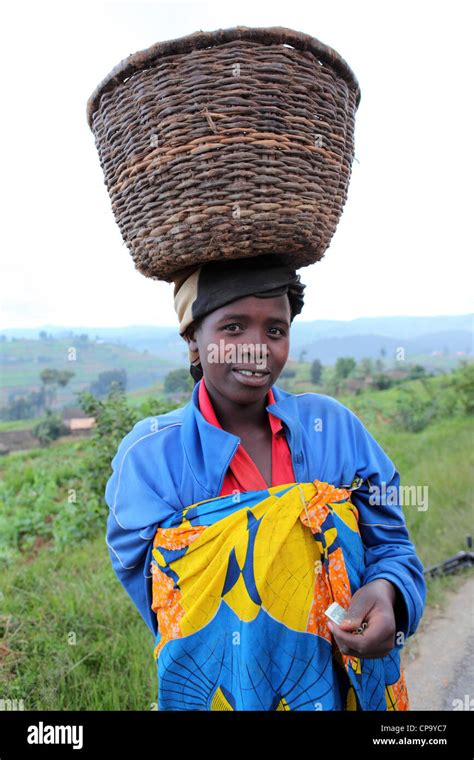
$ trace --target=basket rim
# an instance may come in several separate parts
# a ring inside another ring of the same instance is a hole
[[[359,83],[352,69],[337,51],[311,35],[282,26],[266,27],[255,27],[238,26],[229,28],[215,30],[211,32],[198,31],[175,39],[158,42],[147,48],[133,53],[118,63],[97,86],[87,101],[87,120],[90,128],[93,132],[93,116],[99,105],[100,96],[112,89],[134,73],[145,68],[161,57],[221,45],[238,39],[254,41],[269,45],[286,44],[291,45],[297,49],[311,52],[318,58],[334,67],[356,94],[356,109],[360,103],[361,95]]]

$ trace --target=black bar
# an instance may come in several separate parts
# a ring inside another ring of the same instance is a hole
[[[250,756],[258,746],[269,747],[270,742],[280,741],[280,756],[283,750],[282,741],[287,748],[283,754],[299,757],[304,749],[310,750],[313,760],[319,760],[322,749],[337,758],[344,752],[382,758],[396,756],[451,758],[472,760],[473,754],[471,703],[462,711],[358,712],[190,712],[88,712],[66,711],[62,712],[14,711],[0,712],[0,760],[21,760],[25,757],[72,758],[94,757],[142,759],[147,756],[163,757],[171,750],[174,757],[201,755],[207,757],[219,753],[224,756],[240,747]],[[71,743],[60,743],[62,737]],[[49,743],[49,739],[56,739],[58,743]],[[29,743],[33,739],[44,743]]]

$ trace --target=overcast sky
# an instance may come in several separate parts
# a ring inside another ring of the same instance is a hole
[[[324,260],[299,272],[307,285],[305,311],[296,319],[351,319],[364,316],[458,314],[472,312],[472,222],[473,134],[471,36],[467,2],[383,2],[327,0],[238,2],[67,3],[20,3],[3,11],[1,38],[2,73],[2,259],[0,328],[50,325],[117,326],[132,324],[177,325],[170,285],[149,280],[136,270],[114,219],[93,137],[86,120],[86,101],[97,84],[123,58],[156,42],[203,30],[243,26],[285,26],[313,35],[337,50],[348,62],[360,82],[362,97],[356,120],[356,151],[348,199],[340,222]]]

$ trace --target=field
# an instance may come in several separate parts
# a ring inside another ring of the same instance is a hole
[[[47,448],[13,453],[0,460],[0,566],[2,581],[0,595],[0,696],[5,699],[23,699],[26,710],[151,710],[156,700],[156,675],[153,657],[153,637],[113,573],[104,538],[107,506],[98,499],[89,476],[91,440],[85,439],[78,442],[63,440]],[[436,392],[438,416],[427,419],[422,429],[414,433],[394,424],[401,391],[396,388],[343,399],[358,414],[401,472],[402,485],[429,484],[429,507],[424,512],[411,505],[404,508],[410,536],[425,567],[443,560],[465,548],[465,538],[472,529],[472,505],[473,431],[471,418],[455,406],[448,387],[441,387],[439,378],[432,378],[433,389],[413,381],[413,395]],[[460,576],[428,580],[428,605],[441,604],[446,587],[456,587]]]

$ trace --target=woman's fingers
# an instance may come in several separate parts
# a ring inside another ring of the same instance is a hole
[[[385,612],[374,611],[367,619],[367,627],[362,634],[352,633],[332,622],[327,623],[342,654],[368,659],[385,657],[395,645],[395,627],[394,620]]]
[[[347,613],[347,617],[338,625],[332,622],[328,625],[335,638],[341,653],[362,658],[378,658],[386,656],[395,645],[396,624],[394,611],[395,587],[385,579],[376,579],[358,589],[352,597]],[[354,633],[357,629],[361,629],[364,621],[368,627],[359,634]]]

